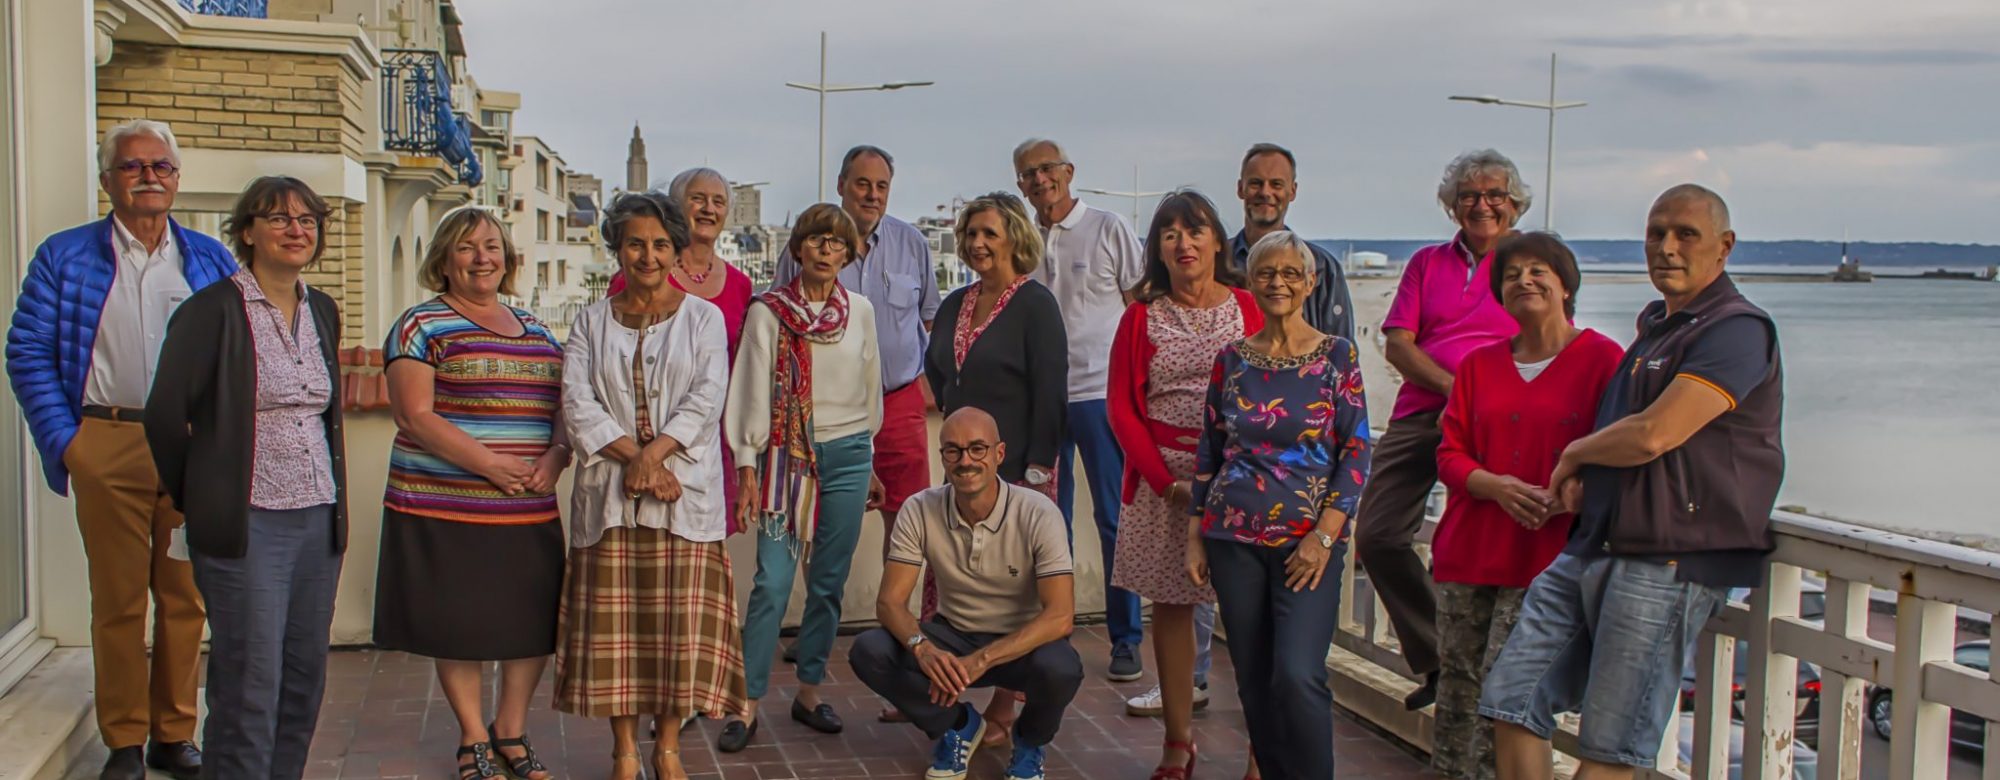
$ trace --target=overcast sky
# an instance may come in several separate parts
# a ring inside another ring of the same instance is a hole
[[[776,222],[814,201],[816,96],[781,84],[817,79],[817,32],[830,33],[829,83],[934,79],[932,88],[830,96],[827,108],[829,169],[852,143],[880,144],[898,158],[890,211],[908,220],[952,199],[1014,186],[1009,151],[1029,135],[1060,139],[1077,165],[1077,186],[1130,190],[1135,163],[1143,190],[1191,185],[1216,198],[1233,230],[1241,219],[1233,188],[1242,151],[1255,141],[1281,142],[1299,155],[1302,192],[1289,221],[1309,237],[1426,238],[1452,229],[1434,200],[1443,164],[1463,150],[1491,145],[1512,157],[1541,197],[1546,113],[1445,101],[1452,93],[1546,100],[1549,52],[1560,54],[1558,99],[1591,102],[1558,116],[1555,227],[1571,238],[1637,238],[1650,198],[1674,182],[1699,181],[1727,196],[1743,239],[1853,239],[2000,243],[2000,5],[1993,0],[1746,0],[1468,3],[1461,0],[1199,0],[851,0],[847,2],[600,0],[476,0],[460,3],[472,71],[483,86],[522,92],[516,132],[543,136],[572,166],[620,186],[633,121],[644,125],[653,178],[706,162],[737,181],[765,180],[764,220]],[[1126,214],[1129,199],[1084,196]],[[1522,224],[1542,225],[1539,201]]]

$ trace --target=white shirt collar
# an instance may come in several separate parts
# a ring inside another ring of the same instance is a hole
[[[114,241],[120,257],[129,259],[134,265],[142,267],[155,260],[177,260],[177,248],[174,244],[171,225],[163,231],[160,245],[150,253],[143,244],[123,223],[115,214],[110,217],[114,227]]]
[[[1055,225],[1066,230],[1072,230],[1078,227],[1084,218],[1086,210],[1086,205],[1079,197],[1067,216]]]

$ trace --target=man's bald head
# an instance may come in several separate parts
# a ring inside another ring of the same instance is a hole
[[[957,439],[969,440],[983,440],[990,443],[998,441],[997,421],[992,415],[977,407],[964,407],[947,416],[940,430],[940,441],[945,442],[952,442]]]
[[[997,429],[997,421],[988,413],[975,407],[965,407],[951,413],[945,420],[939,431],[939,451],[948,481],[961,498],[971,498],[982,495],[997,486],[999,465],[1006,459],[1006,449]]]
[[[1677,311],[1722,276],[1736,238],[1731,226],[1727,206],[1719,195],[1704,187],[1692,183],[1673,186],[1657,198],[1647,217],[1645,250],[1650,279],[1663,296],[1669,313]]]
[[[1713,222],[1714,232],[1718,234],[1731,231],[1731,220],[1728,207],[1721,196],[1708,188],[1694,183],[1684,183],[1669,188],[1658,197],[1653,205],[1654,210],[1684,201],[1694,201],[1706,207]]]

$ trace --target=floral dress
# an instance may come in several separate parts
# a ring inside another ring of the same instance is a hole
[[[1155,350],[1147,370],[1146,415],[1151,422],[1176,428],[1195,429],[1202,427],[1203,407],[1218,350],[1243,337],[1243,309],[1234,298],[1207,309],[1192,309],[1162,298],[1148,305],[1146,328]],[[1142,485],[1121,509],[1113,569],[1113,584],[1159,603],[1184,605],[1214,602],[1213,588],[1195,585],[1186,573],[1187,514],[1173,510],[1161,495]],[[1176,480],[1191,480],[1195,474],[1195,440],[1159,442],[1158,449]]]
[[[1312,532],[1326,508],[1353,514],[1370,467],[1370,451],[1359,427],[1365,424],[1366,405],[1360,369],[1352,343],[1329,336],[1311,352],[1292,358],[1263,356],[1240,341],[1224,348],[1214,362],[1215,382],[1208,389],[1205,424],[1198,456],[1200,476],[1193,483],[1193,503],[1200,508],[1204,538],[1275,547],[1288,544]]]

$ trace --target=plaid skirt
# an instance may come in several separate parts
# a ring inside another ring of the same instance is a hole
[[[560,611],[561,639],[556,654],[555,706],[558,710],[591,718],[656,714],[673,718],[697,715],[720,717],[741,712],[746,702],[740,624],[730,563],[723,542],[695,543],[662,529],[609,528],[596,545],[572,550]]]

